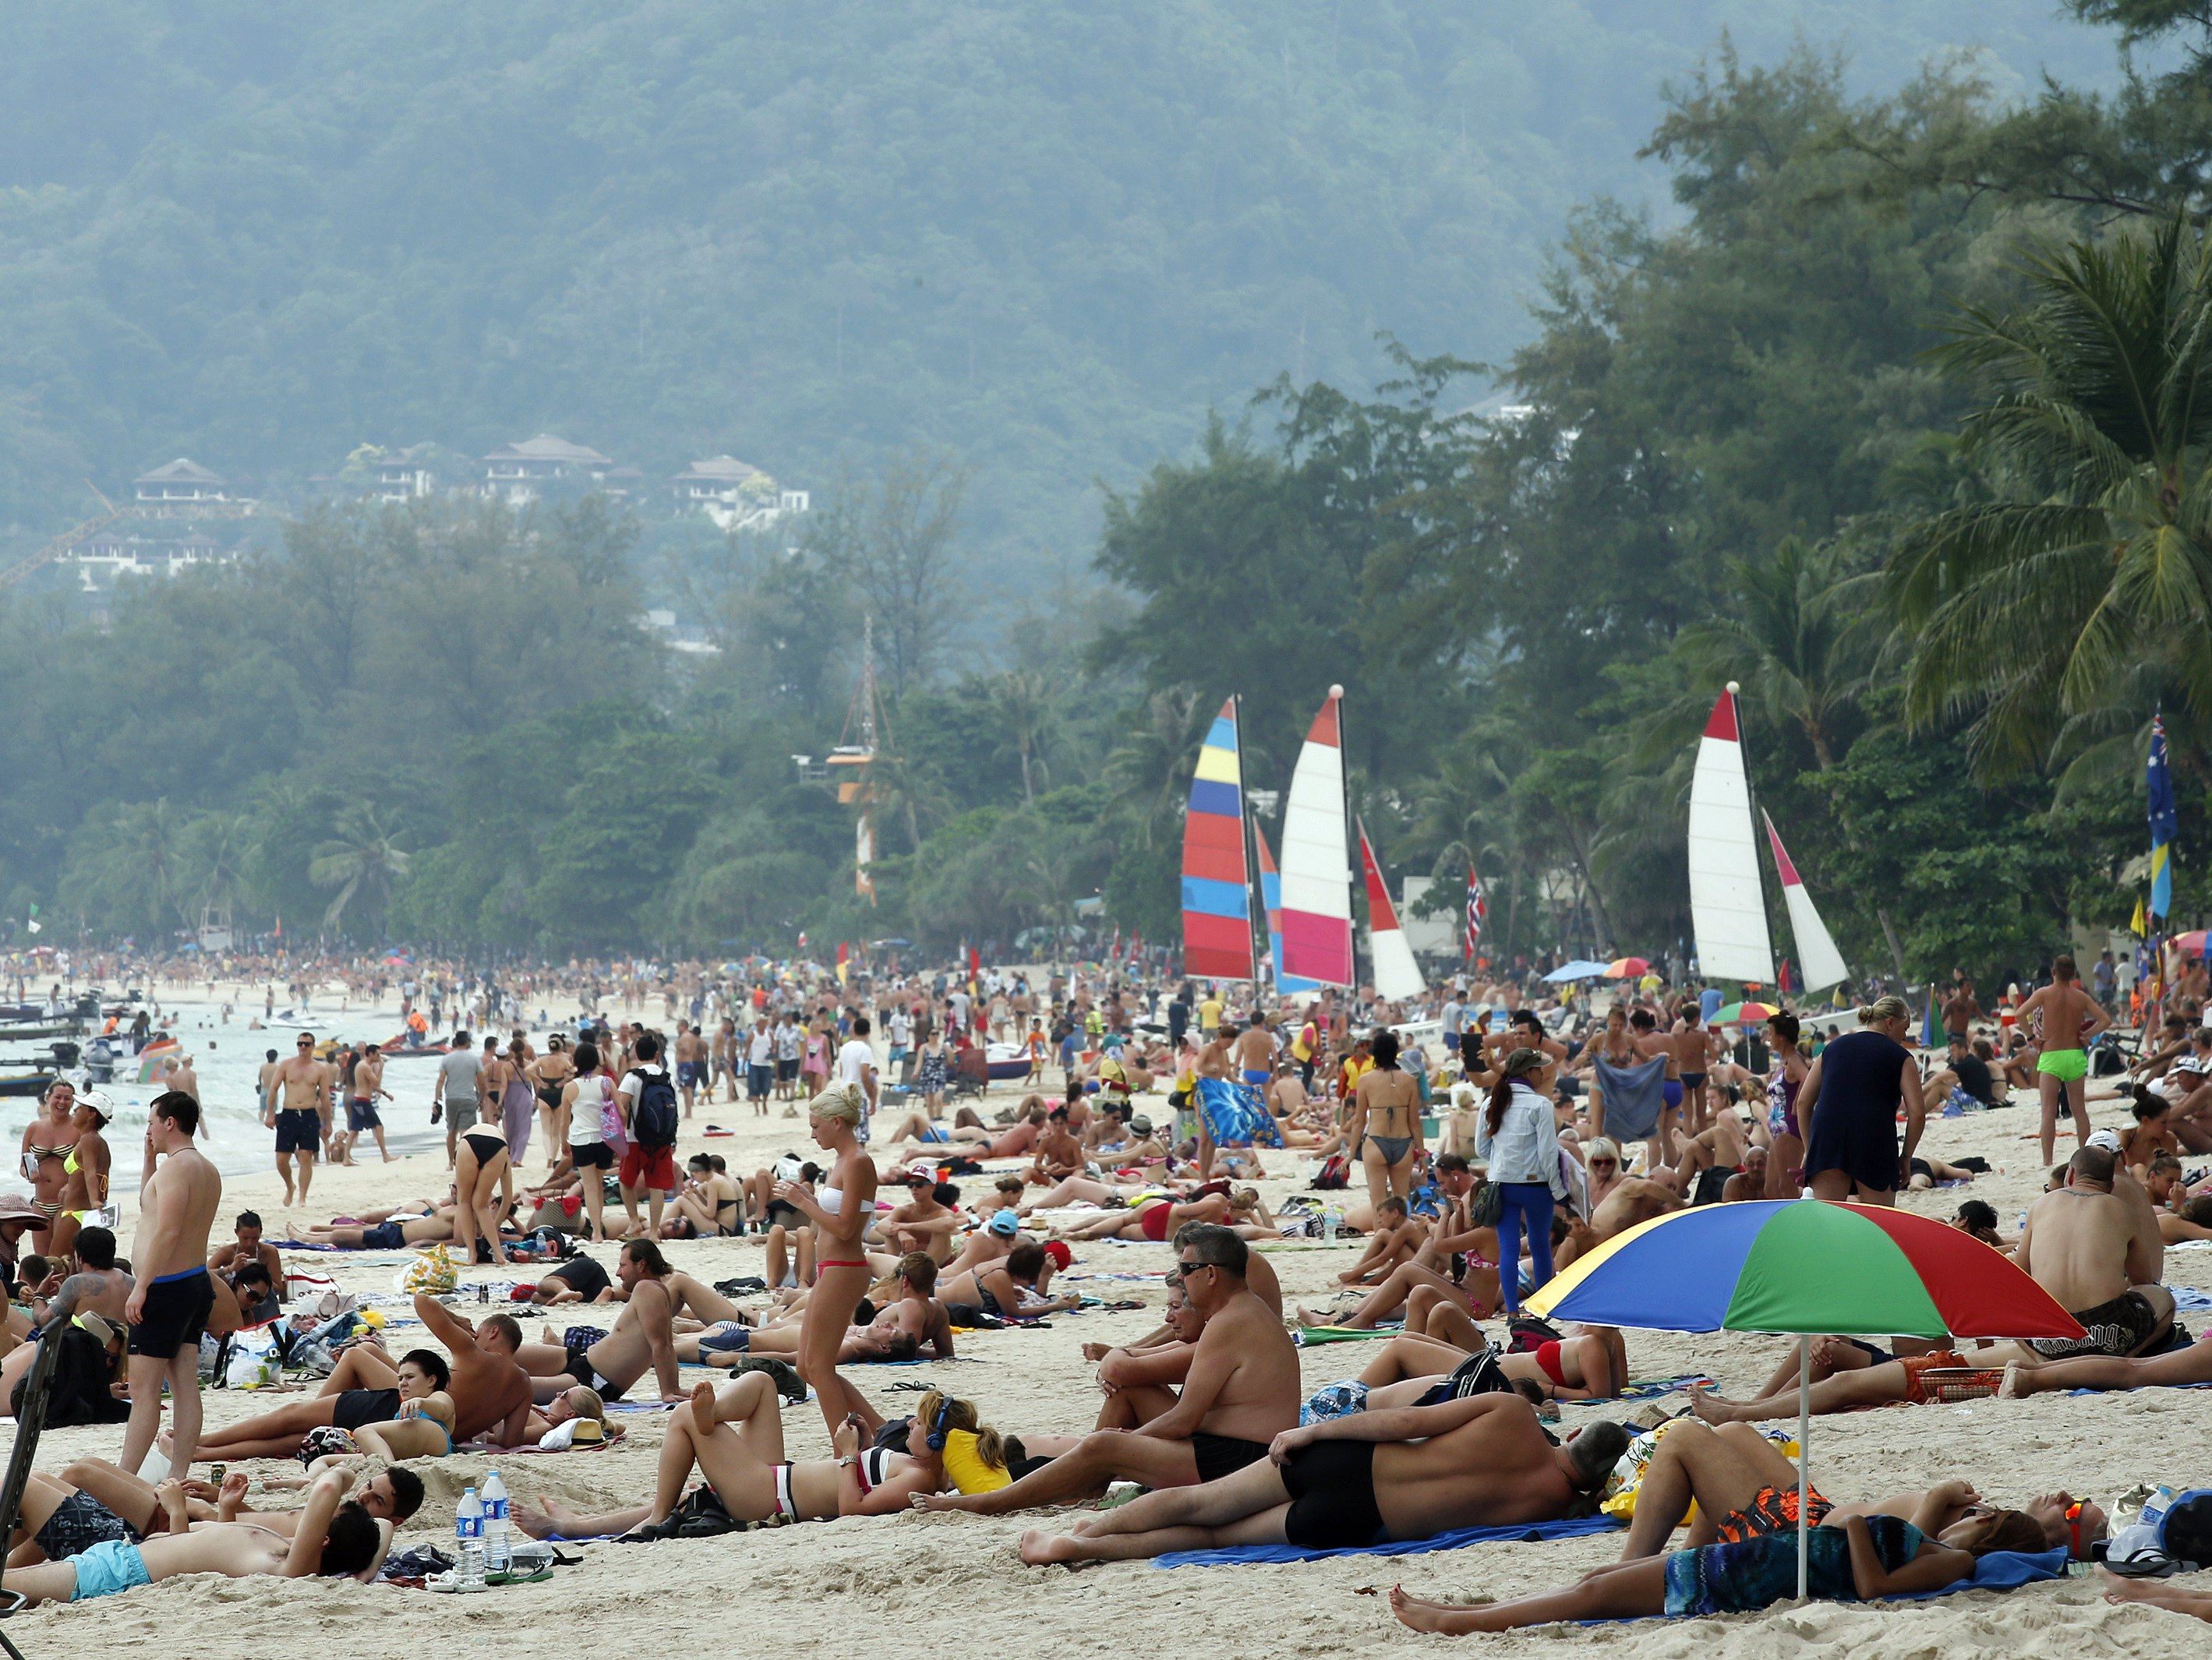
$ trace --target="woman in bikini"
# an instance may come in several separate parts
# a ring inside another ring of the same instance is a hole
[[[71,1118],[77,1140],[62,1162],[64,1181],[59,1209],[53,1220],[46,1253],[59,1258],[71,1250],[79,1231],[108,1201],[111,1152],[102,1134],[112,1115],[112,1102],[95,1091],[77,1098]]]
[[[479,1122],[461,1133],[457,1144],[455,1237],[460,1247],[460,1261],[465,1267],[475,1262],[476,1240],[480,1235],[488,1242],[493,1262],[504,1267],[509,1262],[499,1232],[499,1219],[511,1209],[512,1164],[507,1140],[501,1127],[501,1110],[499,1097],[488,1090],[478,1098]],[[492,1200],[495,1190],[507,1189],[496,1209]]]
[[[690,1180],[676,1197],[676,1213],[664,1224],[663,1237],[673,1239],[715,1237],[744,1232],[742,1206],[735,1181],[715,1166],[719,1161],[707,1154],[696,1154],[689,1161]]]
[[[1798,1047],[1802,1026],[1796,1015],[1784,1010],[1770,1016],[1766,1023],[1771,1061],[1766,1081],[1768,1150],[1765,1196],[1770,1199],[1795,1198],[1802,1189],[1804,1144],[1796,1110],[1796,1099],[1810,1066]]]
[[[929,1390],[923,1395],[902,1438],[883,1446],[870,1446],[857,1416],[832,1425],[833,1459],[787,1462],[780,1400],[772,1377],[755,1371],[721,1386],[702,1381],[670,1418],[661,1449],[654,1495],[651,1503],[593,1515],[580,1513],[549,1498],[538,1510],[516,1506],[514,1523],[531,1536],[587,1537],[613,1534],[647,1540],[676,1536],[671,1524],[695,1466],[725,1511],[740,1522],[825,1520],[844,1516],[892,1514],[908,1509],[910,1496],[955,1487],[981,1492],[1008,1484],[1001,1437],[981,1425],[974,1404]]]
[[[1387,1196],[1406,1197],[1411,1193],[1414,1168],[1425,1152],[1422,1141],[1419,1085],[1399,1065],[1400,1044],[1396,1034],[1385,1028],[1376,1030],[1370,1044],[1373,1065],[1359,1076],[1346,1128],[1347,1139],[1358,1148],[1371,1205],[1378,1207]]]
[[[556,1032],[549,1039],[548,1053],[527,1067],[526,1073],[540,1105],[539,1111],[547,1146],[547,1168],[551,1170],[558,1162],[567,1141],[568,1120],[566,1097],[567,1085],[577,1074],[577,1064],[568,1051],[563,1035]]]
[[[31,1251],[40,1255],[52,1255],[52,1221],[58,1214],[67,1178],[63,1164],[80,1138],[74,1122],[75,1086],[66,1079],[58,1079],[46,1090],[40,1110],[27,1125],[21,1135],[21,1169],[33,1187],[32,1207],[46,1220],[27,1233]]]
[[[816,1255],[814,1286],[803,1319],[798,1371],[816,1390],[827,1423],[834,1432],[848,1414],[858,1414],[871,1433],[882,1420],[862,1395],[839,1375],[836,1366],[842,1341],[872,1277],[861,1237],[872,1219],[878,1172],[856,1134],[867,1102],[859,1084],[847,1083],[819,1093],[809,1105],[810,1127],[817,1144],[832,1158],[832,1168],[817,1190],[796,1181],[779,1181],[774,1189],[774,1198],[799,1212],[813,1230]]]

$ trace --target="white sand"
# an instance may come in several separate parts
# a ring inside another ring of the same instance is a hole
[[[1488,1651],[1553,1652],[1561,1639],[1654,1656],[1990,1655],[2201,1654],[2212,1632],[2175,1614],[2104,1604],[2090,1580],[1881,1609],[1819,1604],[1724,1620],[1459,1639],[1418,1638],[1395,1625],[1382,1599],[1352,1593],[1401,1581],[1423,1595],[1513,1595],[1558,1584],[1618,1554],[1617,1536],[1409,1558],[1356,1557],[1297,1566],[1164,1571],[1149,1564],[1027,1570],[1013,1556],[1015,1538],[1044,1517],[908,1517],[838,1522],[647,1547],[593,1546],[547,1583],[467,1598],[316,1581],[183,1579],[98,1602],[18,1616],[8,1631],[33,1656],[270,1656],[328,1649],[353,1657],[506,1651],[592,1657],[760,1642],[795,1652],[970,1654],[983,1647],[1048,1654],[1344,1655],[1455,1641]],[[2212,1392],[2154,1391],[1887,1410],[1821,1419],[1814,1426],[1814,1481],[1833,1498],[1863,1497],[1957,1474],[2002,1504],[2057,1486],[2104,1500],[2142,1480],[2212,1484],[2205,1432]],[[1158,1283],[1076,1282],[1107,1300],[1142,1296],[1147,1311],[1056,1317],[1050,1329],[963,1337],[959,1362],[852,1372],[883,1410],[896,1412],[902,1384],[939,1380],[981,1403],[987,1420],[1013,1432],[1086,1429],[1098,1399],[1079,1345],[1130,1337],[1156,1324]],[[506,1459],[502,1473],[520,1499],[550,1493],[585,1506],[635,1502],[649,1491],[659,1434],[657,1414],[636,1414],[613,1451]],[[1945,1156],[1978,1152],[2008,1170],[1961,1189],[1909,1196],[1911,1208],[1947,1217],[1970,1194],[1994,1203],[2008,1233],[2038,1186],[2031,1107],[1933,1124],[1929,1143]],[[1629,1333],[1632,1368],[1640,1376],[1708,1370],[1736,1395],[1762,1381],[1784,1346],[1771,1339]],[[307,1220],[444,1187],[441,1156],[319,1173]],[[742,1173],[784,1149],[806,1150],[803,1124],[718,1103],[708,1116],[741,1134],[703,1143]],[[416,1467],[430,1484],[431,1500],[400,1538],[450,1545],[454,1499],[495,1461],[462,1456]],[[761,1271],[757,1243],[672,1244],[677,1264],[708,1280]],[[1316,1297],[1346,1256],[1310,1250],[1273,1257],[1290,1302]],[[40,1449],[42,1467],[118,1449],[119,1428],[53,1430]],[[1166,1247],[1080,1247],[1074,1272],[1160,1269]],[[229,1182],[224,1214],[252,1204],[281,1231],[281,1191],[273,1173]],[[352,1289],[389,1291],[395,1268],[327,1254],[309,1260]],[[1304,1352],[1309,1387],[1357,1372],[1367,1347],[1346,1343]],[[793,1456],[826,1456],[829,1443],[811,1405],[786,1414]],[[208,1395],[209,1422],[224,1424],[271,1404],[266,1396],[222,1390]],[[2212,1287],[2212,1251],[2170,1255],[2169,1282]],[[1299,1189],[1310,1164],[1285,1154],[1275,1167],[1301,1178],[1267,1184],[1271,1200]],[[612,1310],[554,1310],[555,1320],[610,1320]],[[1570,1426],[1601,1409],[1568,1406]]]

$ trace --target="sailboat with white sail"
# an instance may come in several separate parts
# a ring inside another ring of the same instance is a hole
[[[1399,919],[1363,821],[1357,825],[1368,905],[1370,950],[1374,988],[1381,998],[1401,1003],[1421,995],[1427,988]]]
[[[1771,986],[1776,976],[1737,703],[1739,684],[1731,680],[1717,697],[1701,738],[1691,787],[1687,842],[1692,915],[1699,970],[1705,978]],[[1807,990],[1820,990],[1848,979],[1848,969],[1770,818],[1762,813],[1782,884]]]
[[[1344,689],[1334,684],[1310,727],[1294,768],[1281,828],[1280,896],[1281,954],[1276,968],[1280,975],[1347,988],[1355,986],[1350,859],[1346,836],[1346,801],[1340,708]]]

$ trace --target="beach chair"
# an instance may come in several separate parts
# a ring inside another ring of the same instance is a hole
[[[0,1485],[0,1541],[11,1536],[45,1424],[51,1387],[59,1360],[61,1344],[43,1342],[22,1384],[14,1443],[4,1480]],[[26,1601],[21,1592],[0,1592],[0,1621],[23,1608]],[[10,1660],[25,1660],[21,1651],[0,1626],[0,1648]]]

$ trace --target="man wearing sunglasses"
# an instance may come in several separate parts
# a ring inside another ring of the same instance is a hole
[[[1133,1431],[1097,1430],[1008,1487],[990,1493],[916,1495],[915,1508],[996,1514],[1094,1497],[1115,1480],[1133,1481],[1148,1488],[1185,1487],[1214,1481],[1267,1458],[1274,1437],[1297,1426],[1302,1394],[1297,1351],[1278,1316],[1246,1286],[1247,1245],[1227,1227],[1194,1224],[1178,1234],[1177,1272],[1183,1297],[1204,1323],[1176,1405]]]
[[[325,1140],[324,1110],[330,1099],[332,1068],[315,1058],[316,1040],[311,1032],[298,1033],[294,1055],[276,1067],[275,1085],[281,1091],[282,1107],[264,1112],[264,1125],[276,1130],[276,1166],[284,1183],[286,1205],[295,1203],[295,1191],[292,1160],[297,1161],[296,1200],[303,1204],[307,1199],[317,1155]]]

